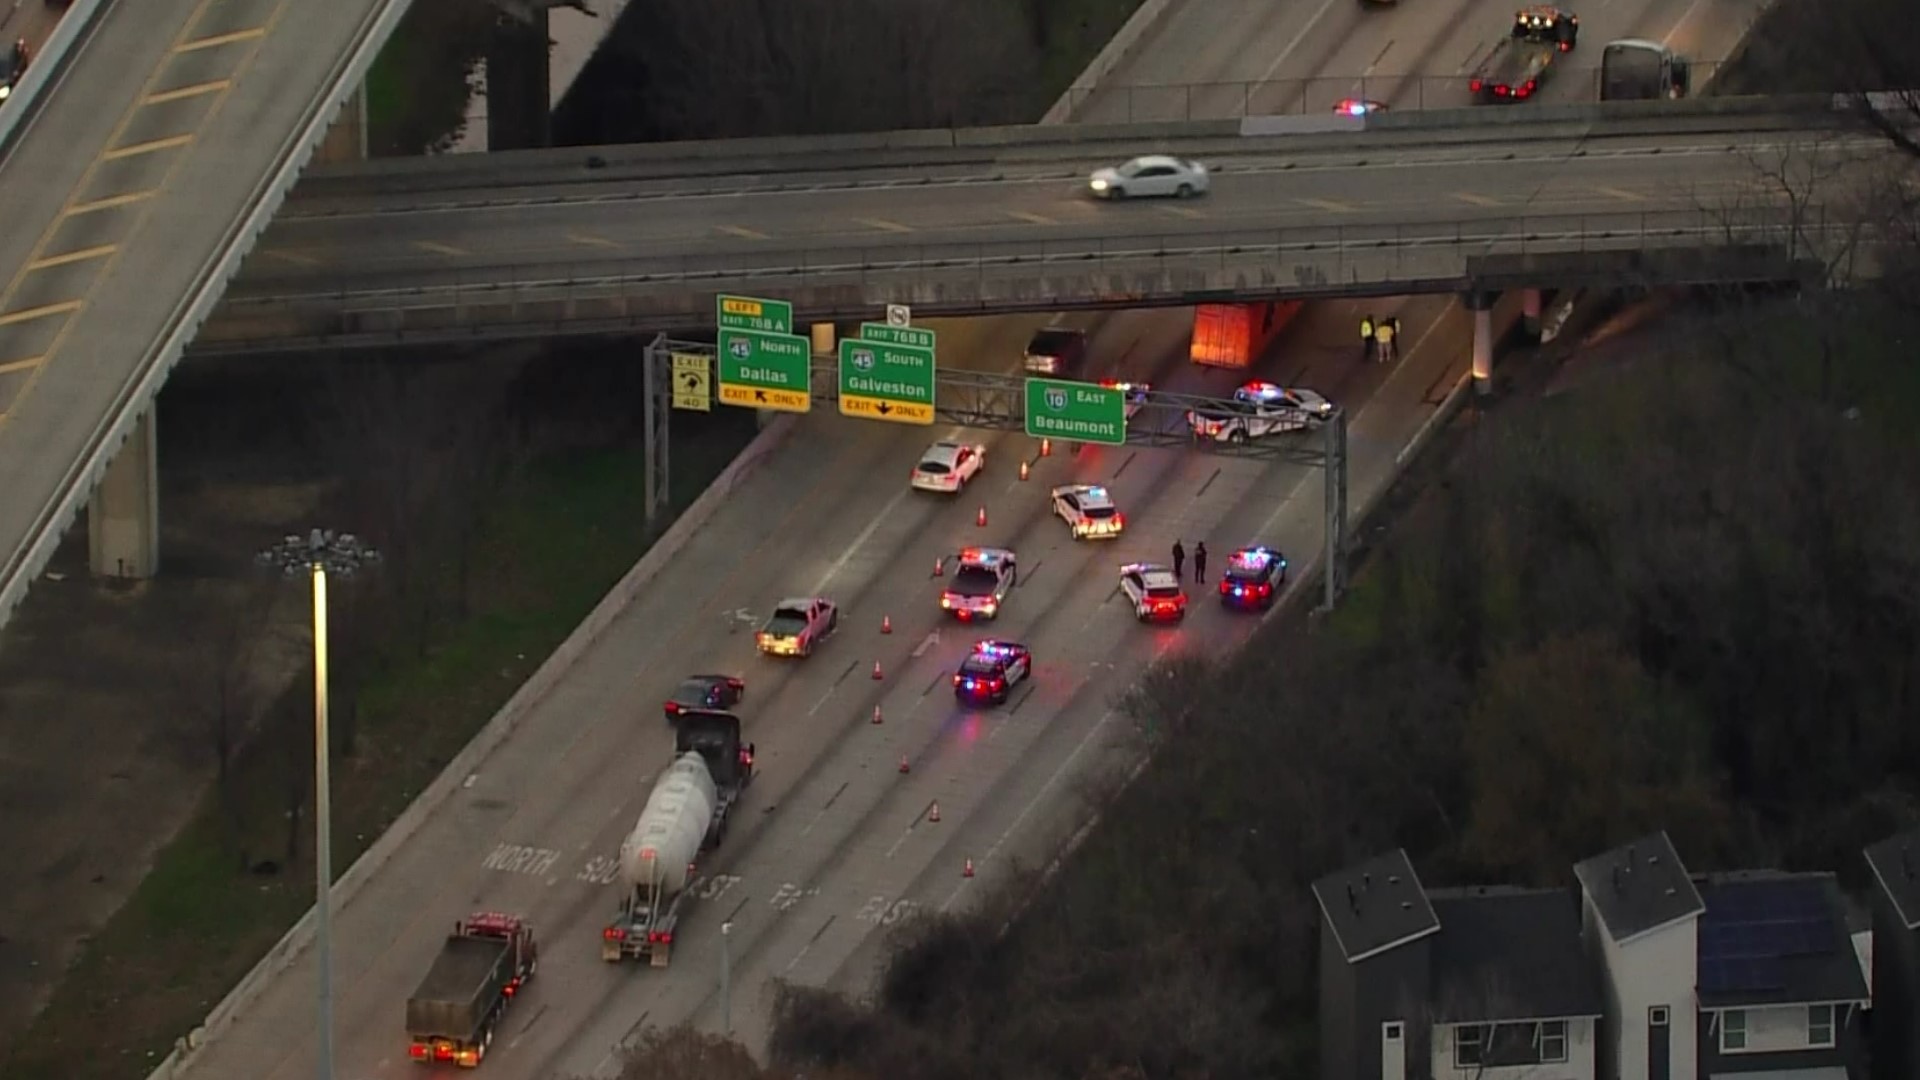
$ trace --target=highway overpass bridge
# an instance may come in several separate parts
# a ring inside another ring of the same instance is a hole
[[[1824,103],[1781,104],[1711,102],[1395,115],[1369,122],[1287,118],[1088,128],[899,133],[814,144],[754,140],[716,147],[507,154],[481,187],[470,164],[411,163],[321,175],[297,192],[194,347],[210,353],[512,339],[707,325],[716,291],[782,297],[811,320],[867,318],[892,301],[931,315],[1167,305],[1260,298],[1491,291],[1536,285],[1681,284],[1799,278],[1853,237],[1792,187],[1795,169],[1818,169],[1827,193],[1872,170],[1882,145]],[[1087,170],[1142,145],[1205,158],[1216,168],[1212,195],[1184,202],[1097,204],[1083,192]]]
[[[0,190],[7,192],[0,254],[0,492],[0,623],[11,613],[89,496],[106,484],[90,518],[95,572],[145,577],[157,559],[151,400],[259,234],[408,4],[401,0],[76,0],[0,117]]]

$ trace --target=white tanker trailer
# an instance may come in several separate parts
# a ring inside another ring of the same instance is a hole
[[[660,775],[633,830],[621,844],[619,862],[625,893],[614,920],[603,930],[602,953],[604,961],[617,962],[630,957],[647,958],[654,967],[667,967],[682,901],[694,876],[698,855],[723,841],[730,815],[753,774],[753,746],[740,743],[740,719],[725,712],[687,709],[676,716],[675,761]]]

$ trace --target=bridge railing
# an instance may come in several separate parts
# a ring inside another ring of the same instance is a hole
[[[337,285],[309,285],[297,279],[260,280],[227,297],[223,312],[320,305],[335,309],[365,305],[495,303],[510,295],[575,296],[639,286],[685,288],[719,280],[788,278],[804,284],[903,276],[946,276],[957,273],[1098,272],[1164,265],[1218,269],[1244,264],[1312,266],[1341,280],[1351,280],[1346,268],[1361,265],[1376,269],[1433,255],[1457,258],[1485,255],[1572,254],[1629,249],[1692,248],[1758,243],[1813,245],[1813,238],[1831,234],[1825,207],[1778,203],[1730,209],[1683,209],[1499,216],[1376,224],[1352,223],[1213,231],[1044,237],[1020,240],[839,246],[774,250],[748,244],[731,244],[679,255],[450,269],[426,276],[411,270],[404,285],[383,283],[372,269]],[[1300,284],[1307,287],[1318,275],[1303,272]]]
[[[1379,102],[1394,110],[1455,109],[1473,104],[1466,74],[1445,76],[1373,73],[1259,81],[1098,87],[1070,90],[1075,123],[1162,122],[1255,116],[1332,114],[1337,104],[1350,99]],[[1600,68],[1596,64],[1555,69],[1542,90],[1558,100],[1598,101]],[[1715,77],[1723,61],[1694,61],[1691,78],[1695,86],[1704,86]]]

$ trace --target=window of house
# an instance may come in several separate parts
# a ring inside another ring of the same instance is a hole
[[[1668,1006],[1653,1006],[1648,1009],[1648,1022],[1650,1027],[1665,1027],[1669,1025],[1670,1019]]]
[[[1836,1045],[1836,1027],[1835,1006],[1829,1004],[1808,1006],[1808,1045],[1815,1048],[1832,1047]]]
[[[1722,1052],[1744,1051],[1747,1047],[1747,1015],[1744,1009],[1724,1010],[1720,1015],[1720,1048]]]
[[[1563,1020],[1542,1022],[1538,1027],[1538,1052],[1541,1063],[1565,1063],[1568,1059],[1568,1039],[1567,1022]]]
[[[1459,1025],[1454,1030],[1454,1048],[1455,1068],[1460,1069],[1478,1068],[1482,1065],[1485,1048],[1485,1032],[1481,1027],[1470,1025]]]
[[[1383,1035],[1386,1040],[1401,1040],[1403,1037],[1403,1024],[1400,1022],[1387,1022],[1383,1024]]]

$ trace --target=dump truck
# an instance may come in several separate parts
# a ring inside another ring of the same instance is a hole
[[[1572,13],[1547,5],[1538,5],[1518,11],[1509,34],[1497,42],[1469,79],[1469,89],[1476,103],[1512,103],[1526,100],[1536,94],[1560,54],[1572,51],[1577,43],[1578,19]]]
[[[1270,302],[1231,304],[1203,304],[1196,307],[1190,347],[1190,360],[1196,364],[1232,368],[1247,368],[1259,357],[1266,347],[1285,327],[1303,306],[1300,301],[1275,301]]]
[[[602,931],[602,959],[613,964],[629,958],[648,960],[652,967],[668,967],[682,906],[697,875],[697,858],[723,841],[731,815],[754,773],[754,746],[742,743],[739,717],[718,710],[685,710],[675,717],[675,760],[656,782],[636,825],[620,846],[619,866],[624,894],[612,921]]]
[[[1600,97],[1601,101],[1678,99],[1686,96],[1690,79],[1690,62],[1661,43],[1639,39],[1623,39],[1609,43],[1603,50],[1601,70]]]
[[[538,971],[538,949],[531,926],[518,915],[480,911],[456,923],[423,981],[405,1004],[410,1059],[419,1064],[449,1063],[469,1068],[478,1066],[485,1058],[503,1013]]]

